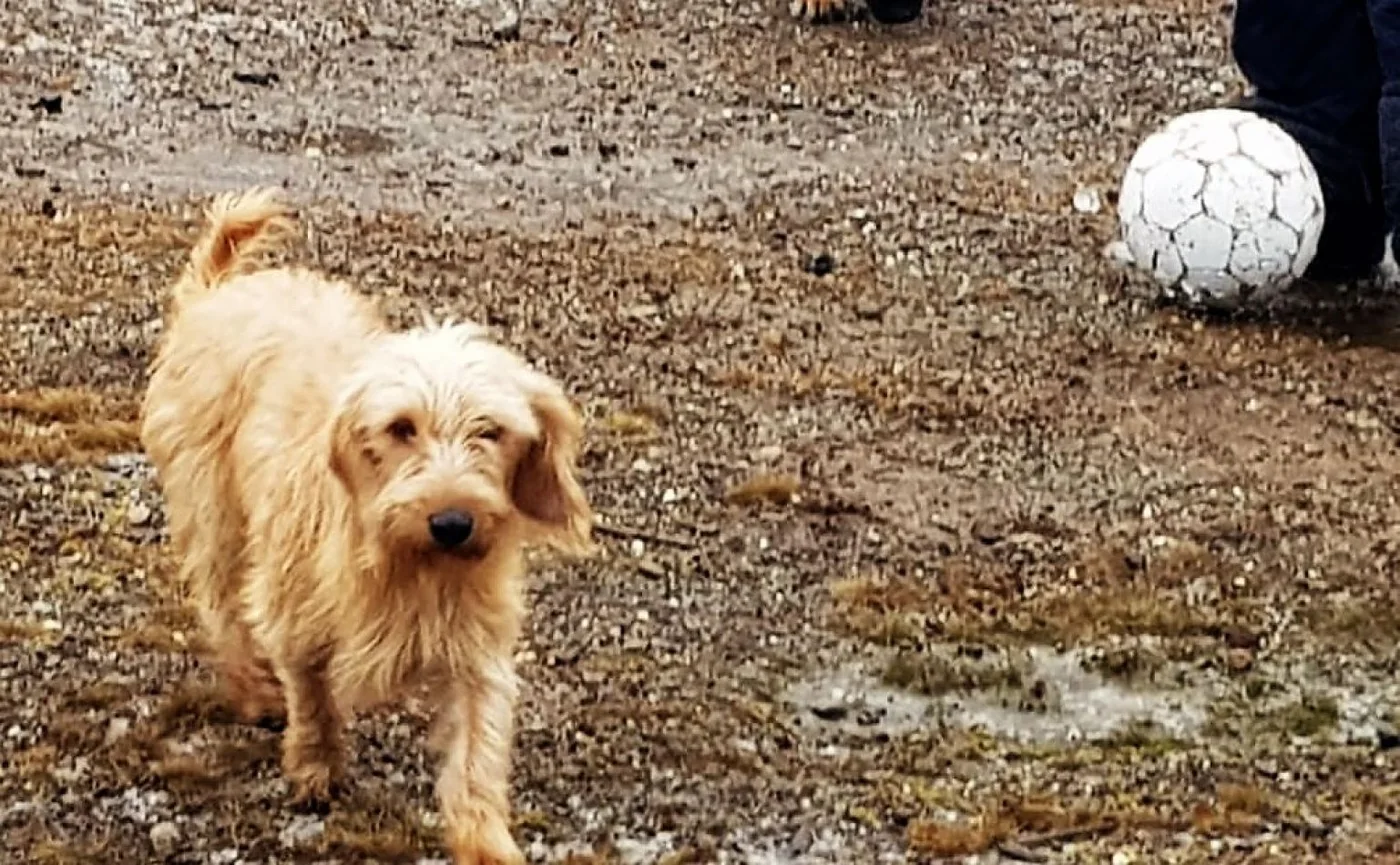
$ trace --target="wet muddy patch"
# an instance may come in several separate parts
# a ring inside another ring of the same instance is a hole
[[[892,653],[872,662],[856,662],[840,668],[820,672],[792,686],[784,697],[797,713],[799,725],[815,732],[838,730],[846,734],[898,736],[942,725],[979,729],[1002,738],[1048,744],[1101,740],[1150,728],[1165,738],[1192,739],[1210,719],[1211,689],[1200,685],[1158,685],[1153,678],[1116,677],[1102,669],[1098,653],[1079,650],[1062,652],[1046,647],[1009,648],[942,644],[914,653]]]
[[[917,651],[891,651],[809,674],[789,687],[783,697],[799,728],[817,736],[893,738],[945,728],[979,731],[1005,741],[1054,748],[1089,744],[1199,743],[1267,739],[1285,747],[1309,742],[1378,747],[1383,750],[1400,747],[1395,707],[1400,705],[1400,689],[1377,669],[1354,667],[1342,672],[1288,659],[1262,660],[1245,673],[1214,664],[1168,660],[1145,642],[1125,642],[1111,649],[1089,647],[1061,650],[1045,646],[1009,647],[946,643],[929,645]]]
[[[241,131],[237,136],[241,142],[264,153],[357,158],[372,156],[390,152],[396,147],[394,139],[379,131],[355,125],[339,124],[325,128],[316,128],[304,123],[299,126],[279,126],[252,128]]]

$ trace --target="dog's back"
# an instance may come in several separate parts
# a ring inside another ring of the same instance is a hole
[[[155,359],[142,409],[141,440],[157,471],[168,505],[171,533],[187,583],[205,606],[225,603],[237,587],[248,509],[239,482],[239,441],[247,436],[296,435],[298,430],[272,427],[286,419],[325,417],[331,385],[326,379],[345,367],[368,336],[383,327],[372,303],[342,285],[298,269],[253,269],[259,254],[270,250],[291,225],[290,213],[273,191],[258,191],[220,197],[208,212],[208,223],[173,290],[164,334]]]
[[[151,379],[143,409],[142,441],[158,468],[175,457],[176,452],[199,448],[216,461],[225,452],[236,420],[246,417],[263,384],[272,377],[287,385],[302,377],[311,386],[320,373],[341,368],[340,360],[353,352],[362,339],[382,328],[373,304],[344,286],[299,269],[252,269],[261,253],[271,250],[292,225],[290,211],[274,190],[257,190],[219,197],[208,211],[208,226],[195,245],[183,273],[174,286],[163,339],[151,371]]]

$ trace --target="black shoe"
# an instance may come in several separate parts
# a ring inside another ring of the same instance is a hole
[[[883,24],[902,24],[912,22],[921,16],[923,7],[923,0],[867,0],[868,9],[871,16],[877,21]]]

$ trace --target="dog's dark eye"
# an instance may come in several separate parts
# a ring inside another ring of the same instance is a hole
[[[502,432],[501,428],[497,426],[491,426],[483,429],[478,433],[478,437],[487,441],[497,441],[501,438]]]
[[[399,418],[390,423],[386,430],[393,438],[406,443],[415,437],[417,432],[415,424],[410,419],[404,418]]]

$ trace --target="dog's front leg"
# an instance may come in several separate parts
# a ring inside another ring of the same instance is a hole
[[[328,683],[329,651],[298,659],[279,666],[278,675],[284,686],[287,710],[287,725],[283,735],[282,760],[283,769],[293,786],[295,801],[302,804],[323,803],[331,798],[333,786],[339,782],[342,769],[342,749],[341,740],[343,720]]]
[[[456,865],[521,865],[525,860],[510,831],[509,779],[515,706],[518,695],[517,679],[509,656],[499,656],[479,663],[468,681],[455,683],[445,707],[446,753],[438,788],[449,849]]]

